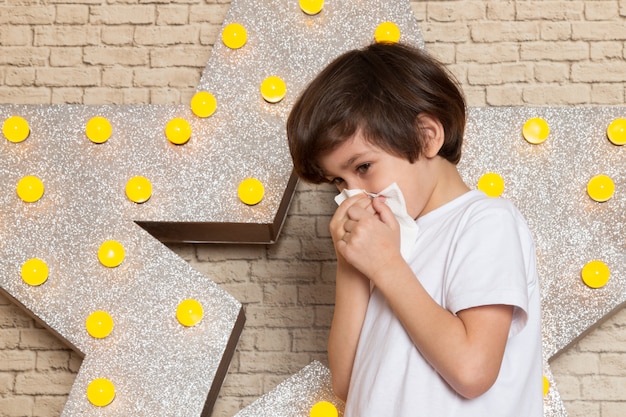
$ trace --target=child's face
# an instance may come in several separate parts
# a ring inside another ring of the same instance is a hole
[[[433,194],[436,188],[437,168],[438,158],[431,158],[421,157],[414,164],[403,158],[393,155],[366,141],[358,132],[354,137],[348,140],[336,149],[320,159],[320,164],[327,179],[341,191],[345,189],[362,189],[371,193],[378,193],[394,182],[398,184],[405,198],[408,214],[415,219],[436,207],[431,207]]]

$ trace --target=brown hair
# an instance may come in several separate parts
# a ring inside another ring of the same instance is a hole
[[[300,178],[313,183],[327,182],[318,162],[320,157],[335,149],[358,132],[362,133],[365,139],[374,145],[392,154],[405,158],[412,163],[421,156],[426,144],[417,124],[417,116],[423,113],[437,118],[443,124],[445,139],[439,155],[454,164],[459,163],[466,118],[465,100],[452,75],[438,62],[420,49],[397,43],[374,43],[363,49],[350,51],[338,57],[321,72],[305,89],[294,105],[287,121],[287,135],[295,172]]]

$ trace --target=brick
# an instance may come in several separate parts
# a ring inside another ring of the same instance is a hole
[[[37,7],[33,7],[18,5],[0,6],[0,24],[29,25],[46,25],[54,23],[55,10],[54,6],[38,4]]]
[[[204,68],[206,65],[210,55],[210,48],[202,46],[191,46],[173,49],[169,48],[159,48],[151,50],[150,55],[150,64],[152,68],[163,67],[172,67],[183,66],[200,68]]]
[[[33,67],[46,65],[50,53],[49,48],[25,47],[2,47],[3,52],[0,56],[0,65],[24,66]]]
[[[187,24],[190,16],[189,10],[188,6],[184,5],[159,5],[156,9],[156,25],[180,25]]]
[[[35,70],[32,68],[9,68],[6,73],[5,82],[7,86],[30,86],[34,85],[35,77]]]
[[[116,88],[127,87],[131,87],[132,83],[133,75],[131,70],[124,68],[104,68],[102,71],[102,86],[105,87]]]
[[[83,104],[83,89],[79,88],[56,88],[52,90],[51,104]]]
[[[27,328],[31,326],[33,321],[25,312],[21,310],[15,305],[11,304],[12,305],[0,305],[0,329],[11,328]]]
[[[327,238],[316,239],[304,240],[302,243],[302,259],[306,261],[331,261],[336,259],[336,253],[331,239]]]
[[[468,45],[458,49],[456,53],[456,60],[458,63],[465,62],[475,62],[483,64],[500,64],[506,62],[518,62],[520,58],[520,46],[514,43],[507,43],[503,44],[480,44]]]
[[[298,299],[298,287],[293,284],[280,284],[268,284],[263,286],[263,304],[268,305],[280,306],[283,305],[294,305]]]
[[[206,25],[200,28],[199,40],[201,45],[214,45],[217,40],[221,30],[221,25]]]
[[[486,104],[493,106],[518,106],[523,104],[522,94],[523,92],[522,87],[511,85],[504,85],[502,86],[490,86],[486,88],[486,95],[485,100]]]
[[[12,392],[14,383],[14,372],[0,372],[0,398],[4,397],[8,394]]]
[[[626,69],[626,62],[614,62],[609,65],[598,63],[576,63],[572,64],[571,76],[573,82],[593,83],[598,82],[623,82]]]
[[[296,329],[293,333],[293,352],[307,352],[326,353],[329,333],[329,329],[316,329],[312,330],[308,329]]]
[[[623,45],[621,42],[613,41],[607,42],[595,42],[590,45],[590,57],[592,61],[615,60],[619,60],[623,58]]]
[[[599,401],[617,401],[623,398],[623,393],[626,392],[626,379],[622,376],[612,376],[595,375],[591,376],[586,376],[581,378],[582,383],[581,392],[584,399]]]
[[[172,68],[150,69],[139,68],[134,71],[134,86],[139,87],[163,87],[167,86],[172,87],[183,87],[194,86],[198,83],[199,75],[197,71],[184,68]]]
[[[569,79],[569,74],[570,68],[569,64],[563,63],[557,63],[539,62],[534,65],[534,76],[535,80],[541,83],[556,83],[563,82]]]
[[[591,101],[593,104],[606,105],[622,105],[626,100],[624,88],[621,84],[595,83],[592,86],[591,97]]]
[[[123,24],[130,24],[137,25],[155,23],[155,8],[150,5],[107,5],[105,6],[92,6],[90,9],[90,20],[92,24],[118,25]]]
[[[584,11],[584,1],[522,1],[516,3],[517,14],[516,17],[517,20],[542,20],[559,21],[557,20],[567,21],[582,20]]]
[[[100,69],[86,67],[84,68],[38,68],[36,71],[36,85],[43,86],[57,86],[61,87],[78,86],[84,87],[97,86],[100,80]]]
[[[250,283],[229,283],[225,284],[220,284],[221,288],[226,291],[234,297],[240,302],[244,304],[257,303],[262,302],[263,298],[263,290],[261,285],[257,285]]]
[[[319,263],[312,262],[308,263],[289,261],[278,261],[266,262],[252,262],[251,278],[256,281],[266,283],[271,282],[294,283],[305,283],[314,282],[319,275],[320,268]]]
[[[35,368],[36,358],[35,352],[20,350],[2,350],[0,353],[0,371],[20,371],[31,370]]]
[[[335,286],[333,282],[332,284],[321,284],[301,286],[298,287],[298,293],[297,297],[299,304],[306,305],[313,305],[318,304],[333,305],[335,300]]]
[[[559,376],[555,373],[556,388],[559,392],[560,396],[563,400],[570,400],[579,399],[581,394],[581,386],[580,379],[577,377],[565,375]]]
[[[109,46],[105,47],[95,46],[85,47],[84,50],[83,61],[87,64],[95,66],[100,65],[108,66],[119,65],[127,67],[128,66],[146,66],[149,62],[149,54],[147,50],[139,48],[119,47],[115,47]]]
[[[156,27],[150,26],[136,26],[134,40],[139,45],[165,46],[170,45],[193,44],[199,39],[199,28],[184,25],[186,26],[160,26]]]
[[[195,247],[197,259],[200,262],[209,262],[229,260],[256,260],[264,258],[265,250],[264,245],[248,245],[244,244],[240,245],[224,244],[205,244],[203,245],[198,245]]]
[[[291,238],[287,236],[283,236],[277,240],[277,242],[271,245],[268,245],[268,249],[267,253],[268,259],[279,259],[283,260],[296,259],[301,259],[302,248],[300,238]]]
[[[220,396],[229,396],[233,397],[248,396],[252,396],[257,397],[263,394],[262,386],[263,378],[261,374],[235,374],[229,373],[225,380],[220,392]],[[216,406],[221,402],[221,398],[216,404]]]
[[[254,349],[258,351],[271,352],[281,352],[291,350],[292,340],[290,333],[287,329],[264,329],[264,330],[256,333],[255,336]]]
[[[536,22],[480,22],[482,23],[471,24],[471,37],[472,41],[481,43],[485,42],[489,43],[496,42],[525,42],[539,39],[540,35],[540,25]]]
[[[619,40],[626,40],[626,25],[620,22],[572,22],[572,40],[598,41]]]
[[[470,39],[468,25],[452,25],[444,23],[430,22],[425,22],[421,27],[422,34],[425,42],[434,43],[438,42],[451,43],[461,43],[466,42]]]
[[[588,401],[564,401],[565,407],[567,411],[567,417],[580,417],[601,416],[600,404],[593,403]]]
[[[585,19],[589,21],[597,21],[614,20],[619,16],[619,12],[618,3],[614,1],[592,1],[590,2],[585,2],[584,13]]]
[[[49,372],[45,373],[35,372],[19,373],[16,378],[15,387],[16,394],[31,395],[66,395],[69,391],[75,379],[75,375],[67,372]]]
[[[78,26],[37,26],[34,31],[34,46],[84,46],[99,43],[99,36],[98,29],[94,27]]]
[[[20,89],[0,87],[0,103],[23,104],[49,104],[51,99],[51,92],[49,88],[22,87]],[[0,329],[5,325],[4,319],[0,313]]]
[[[523,96],[524,102],[530,105],[542,105],[546,104],[557,105],[572,105],[589,104],[591,96],[591,86],[583,84],[569,84],[567,85],[537,85],[524,87],[523,92]]]
[[[429,20],[440,22],[447,22],[468,21],[484,19],[486,15],[486,7],[485,2],[479,1],[465,1],[462,3],[462,7],[459,7],[459,3],[455,1],[442,1],[440,2],[430,2],[427,6],[427,15]]]
[[[33,408],[33,417],[41,417],[60,416],[67,400],[67,395],[56,395],[54,396],[39,396],[35,397],[35,402]]]
[[[298,372],[301,368],[309,363],[309,356],[305,353],[277,352],[241,352],[241,372],[248,373],[281,373],[289,375]]]
[[[29,26],[16,26],[12,25],[10,26],[0,27],[0,45],[5,46],[30,46],[32,43],[32,32]]]
[[[134,30],[134,26],[128,25],[118,25],[112,26],[103,27],[101,35],[102,37],[102,42],[104,45],[131,46],[133,45]]]
[[[601,413],[597,414],[603,417],[624,417],[624,411],[626,408],[626,401],[616,401],[614,402],[605,402],[600,404]],[[588,416],[593,414],[587,414]]]
[[[4,398],[0,397],[0,408],[3,417],[30,417],[32,412],[34,400],[30,397],[26,396],[9,396],[11,397]]]
[[[248,305],[246,309],[246,315],[249,319],[250,323],[254,323],[265,328],[286,328],[307,327],[313,325],[313,315],[310,307],[268,307],[264,306]]]
[[[44,329],[23,329],[20,333],[20,342],[19,346],[21,349],[42,350],[66,350],[67,346],[48,330]]]
[[[570,22],[541,22],[540,27],[540,39],[546,41],[561,41],[570,40],[572,36],[572,30]]]
[[[520,51],[520,56],[523,61],[577,61],[589,59],[589,47],[587,43],[583,42],[530,42],[522,44]]]
[[[37,352],[36,359],[36,370],[40,371],[61,370],[67,370],[69,365],[70,351],[66,350],[57,350],[55,351],[41,351]]]
[[[81,66],[83,62],[83,52],[82,48],[78,47],[51,47],[50,50],[50,56],[49,60],[50,66],[55,67],[74,67]]]
[[[86,5],[74,5],[60,4],[56,6],[56,11],[55,24],[71,24],[73,25],[86,24],[89,22],[89,7]]]
[[[19,335],[20,329],[0,329],[0,349],[16,349],[19,344]]]
[[[204,25],[209,24],[215,26],[221,26],[226,16],[229,9],[229,4],[204,4],[199,6],[195,5],[191,5],[189,11],[189,23],[200,23]]]
[[[600,354],[600,366],[599,373],[603,375],[612,376],[626,376],[626,353],[612,353],[608,353]]]
[[[500,20],[509,21],[515,19],[516,9],[514,2],[490,1],[487,4],[487,12],[486,16],[488,20]]]

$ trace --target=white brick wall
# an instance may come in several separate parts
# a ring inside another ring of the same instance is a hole
[[[81,103],[86,104],[187,103],[200,77],[229,6],[226,0],[168,0],[148,1],[56,0],[47,2],[0,0],[0,103]],[[534,105],[625,105],[626,88],[626,1],[521,1],[412,1],[428,50],[448,65],[463,84],[470,106]],[[279,243],[270,246],[172,245],[173,249],[246,305],[247,323],[213,416],[229,416],[314,359],[325,361],[325,347],[333,300],[333,250],[326,227],[334,208],[331,188],[300,185]],[[5,298],[0,296],[0,416],[58,416],[82,360]],[[626,310],[619,311],[551,363],[570,417],[623,417],[626,406]]]

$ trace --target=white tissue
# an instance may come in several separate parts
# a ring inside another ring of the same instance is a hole
[[[411,254],[418,235],[418,227],[414,219],[407,213],[406,204],[402,192],[395,182],[377,194],[371,193],[358,189],[344,190],[335,197],[335,202],[339,205],[348,198],[360,193],[364,193],[373,198],[379,195],[384,196],[386,204],[388,205],[399,223],[401,236],[401,253],[406,262]]]

